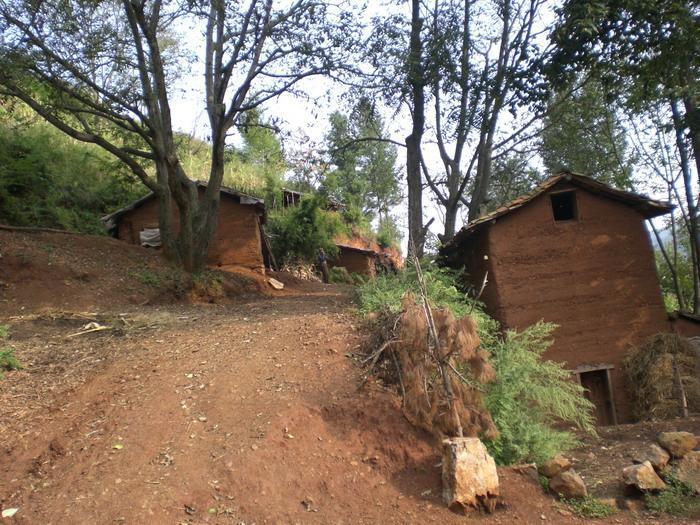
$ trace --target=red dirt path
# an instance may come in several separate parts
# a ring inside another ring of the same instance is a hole
[[[28,369],[9,373],[0,383],[0,508],[20,508],[16,516],[1,523],[44,524],[314,523],[319,524],[464,523],[466,518],[444,508],[440,500],[439,460],[428,436],[412,428],[402,417],[396,397],[374,384],[358,390],[360,371],[348,356],[357,351],[362,333],[350,311],[348,288],[311,284],[287,288],[285,296],[254,299],[223,305],[122,306],[118,311],[130,322],[123,325],[104,307],[100,319],[119,328],[67,339],[83,322],[62,317],[32,317],[31,299],[24,297],[24,318],[0,319],[11,326],[11,343]],[[491,516],[473,515],[468,520],[488,524],[583,523],[542,492],[536,481],[512,469],[500,469],[504,506]],[[621,512],[605,523],[669,523],[670,519]]]

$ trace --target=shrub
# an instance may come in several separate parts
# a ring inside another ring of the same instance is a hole
[[[469,313],[476,320],[482,348],[488,351],[496,373],[496,380],[486,386],[486,404],[492,415],[500,434],[498,439],[484,441],[498,463],[509,464],[527,461],[543,461],[564,450],[575,446],[578,442],[572,433],[555,429],[555,425],[562,422],[571,424],[594,433],[592,405],[583,395],[583,388],[571,379],[570,372],[561,364],[541,359],[542,354],[550,345],[549,337],[554,325],[539,323],[521,332],[509,331],[503,336],[496,321],[485,314],[481,306],[458,289],[459,275],[454,271],[437,267],[426,261],[423,266],[429,299],[437,307],[447,307],[459,318]],[[358,306],[361,313],[384,312],[395,314],[401,312],[401,299],[406,291],[418,292],[415,269],[411,267],[395,275],[380,275],[358,287]]]
[[[0,348],[0,380],[3,376],[3,371],[20,370],[22,366],[18,359],[15,357],[13,348],[6,347],[4,348]],[[4,324],[0,324],[0,340],[6,340],[9,336],[9,326]]]
[[[568,499],[562,498],[562,502],[566,504],[574,513],[581,517],[586,518],[601,519],[609,517],[617,512],[617,508],[614,507],[589,495],[585,497]]]
[[[338,250],[332,239],[343,233],[347,233],[347,227],[338,213],[326,210],[324,200],[318,196],[308,198],[304,198],[298,206],[279,210],[271,213],[268,223],[267,230],[270,236],[272,249],[276,259],[282,265],[295,261],[311,263],[315,262],[319,249],[323,249],[327,255],[332,256],[336,254]]]
[[[402,239],[402,232],[398,226],[390,216],[386,218],[380,218],[376,235],[377,241],[380,246],[384,248],[395,247],[399,247]]]
[[[141,271],[134,274],[134,277],[142,284],[146,286],[150,286],[155,288],[159,288],[163,284],[161,276],[157,272],[150,270],[145,269]]]
[[[350,274],[345,267],[332,267],[329,272],[329,282],[337,284],[354,284],[353,278]]]
[[[38,226],[65,229],[86,233],[105,234],[105,229],[99,217],[121,207],[145,193],[145,188],[131,176],[123,166],[106,152],[93,145],[78,143],[62,134],[47,124],[40,123],[28,125],[17,122],[0,104],[0,222],[21,226]]]
[[[645,503],[647,508],[651,511],[681,516],[687,516],[695,518],[700,517],[700,498],[698,498],[693,487],[681,481],[673,475],[664,476],[667,488],[661,491],[657,494],[645,493]]]
[[[20,370],[23,368],[21,364],[14,354],[14,350],[10,348],[0,349],[0,380],[3,376],[4,371]]]
[[[192,276],[192,288],[191,292],[194,297],[212,302],[224,297],[225,293],[223,285],[224,283],[224,277],[221,273],[210,271],[205,271]]]
[[[555,429],[556,422],[565,422],[594,433],[593,404],[583,396],[583,387],[571,380],[570,373],[562,364],[540,359],[551,343],[549,338],[555,325],[540,322],[520,332],[508,330],[503,338],[498,337],[492,338],[492,346],[488,347],[497,375],[496,381],[488,385],[486,403],[493,416],[500,433],[499,438],[485,443],[496,460],[502,464],[543,461],[566,449],[576,446],[578,442],[572,433]]]
[[[351,273],[352,283],[353,284],[357,286],[362,285],[366,283],[370,280],[371,280],[368,276],[356,272],[352,272],[354,273]]]

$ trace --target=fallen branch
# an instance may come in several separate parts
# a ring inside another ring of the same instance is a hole
[[[84,330],[66,336],[66,339],[76,337],[90,333],[113,329],[109,326],[100,325],[96,323],[89,323]]]
[[[432,343],[431,354],[437,365],[441,375],[447,400],[451,410],[457,432],[457,437],[464,437],[463,429],[455,401],[455,397],[450,375],[446,367],[449,362],[449,356],[446,364],[441,357],[441,353],[440,342],[428,298],[427,289],[421,267],[418,258],[414,255],[413,260],[416,271],[417,279],[423,304],[423,308],[428,324],[429,333]],[[413,245],[413,253],[416,254],[415,245]]]
[[[8,225],[0,224],[0,230],[8,231],[12,231],[32,233],[53,233],[70,234],[75,235],[78,233],[72,231],[56,229],[49,228],[33,227],[28,227],[12,226]]]

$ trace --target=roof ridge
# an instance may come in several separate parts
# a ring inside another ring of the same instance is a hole
[[[512,212],[531,202],[533,199],[563,180],[593,192],[599,192],[606,196],[637,208],[646,218],[650,218],[667,213],[672,210],[674,206],[668,202],[652,199],[645,195],[615,188],[595,179],[590,176],[568,171],[561,171],[548,177],[530,191],[515,198],[505,204],[465,225],[457,232],[453,238],[440,248],[440,252],[449,251],[453,249],[464,239],[483,225]]]

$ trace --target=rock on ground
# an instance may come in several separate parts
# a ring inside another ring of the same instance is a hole
[[[564,498],[578,498],[587,496],[587,489],[581,477],[573,470],[569,469],[560,472],[550,480],[550,489]]]
[[[479,508],[490,512],[494,509],[499,493],[499,481],[495,461],[488,453],[482,442],[477,438],[452,438],[443,440],[442,465],[443,498],[449,509],[460,509]]]
[[[637,463],[643,463],[648,460],[657,472],[661,472],[667,465],[670,459],[670,455],[666,450],[655,444],[651,444],[646,450],[641,451],[635,456],[634,461]]]
[[[696,493],[700,494],[700,451],[694,451],[687,454],[675,464],[673,471],[675,475],[679,480],[684,482],[693,487]]]
[[[681,458],[694,449],[698,444],[697,438],[691,432],[663,432],[658,435],[657,442],[674,457]]]
[[[663,490],[666,486],[662,479],[656,473],[652,465],[649,461],[645,461],[644,463],[627,467],[623,469],[622,478],[626,486],[635,488],[641,491]]]
[[[538,472],[542,475],[550,479],[558,475],[560,472],[568,470],[571,468],[571,462],[561,454],[558,454],[538,466]]]

